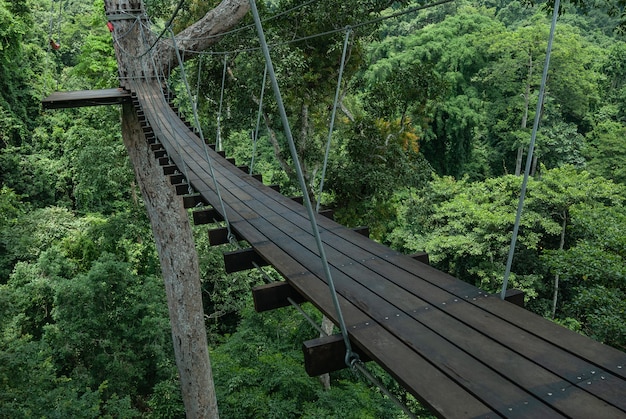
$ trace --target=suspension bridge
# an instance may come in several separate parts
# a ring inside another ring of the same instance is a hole
[[[423,263],[377,243],[320,215],[316,220],[325,246],[350,339],[358,352],[382,366],[410,392],[436,413],[444,417],[626,417],[626,354],[577,334]],[[199,223],[211,218],[223,219],[222,208],[226,209],[233,233],[250,244],[255,256],[244,258],[252,269],[254,259],[259,264],[271,264],[284,278],[286,282],[270,285],[274,290],[260,290],[259,307],[287,305],[288,296],[309,301],[337,324],[338,320],[319,259],[305,208],[246,173],[212,149],[208,149],[222,199],[220,203],[200,138],[167,102],[160,84],[155,80],[134,80],[124,89],[53,94],[43,102],[48,108],[117,103],[132,100],[143,124],[146,137],[163,166],[165,176],[171,177]],[[186,180],[181,182],[183,165],[187,168]]]
[[[285,196],[227,160],[223,154],[207,146],[201,135],[179,116],[168,101],[159,78],[146,73],[141,77],[122,77],[122,88],[102,91],[55,93],[43,101],[45,109],[104,104],[132,103],[143,128],[143,134],[170,181],[192,213],[196,223],[203,224],[228,219],[228,234],[248,243],[250,248],[224,255],[228,270],[250,269],[256,266],[272,265],[285,279],[254,290],[256,308],[261,311],[289,305],[290,301],[309,301],[337,325],[344,324],[344,333],[360,358],[376,362],[436,415],[443,417],[515,417],[544,418],[553,417],[626,418],[626,354],[577,334],[436,269],[421,261],[399,253],[321,215],[314,216],[333,280],[341,316],[333,300],[308,212],[303,205]],[[304,343],[306,368],[312,376],[344,366],[345,343],[330,336]]]

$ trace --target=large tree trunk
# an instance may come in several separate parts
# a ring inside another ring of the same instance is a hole
[[[218,418],[218,412],[209,357],[202,303],[198,260],[188,215],[180,198],[163,173],[148,145],[133,107],[124,104],[122,118],[123,139],[133,165],[152,227],[159,256],[167,296],[175,355],[187,418]],[[175,51],[165,48],[159,53],[164,54],[160,62],[161,68],[155,68],[153,63],[160,63],[147,53],[152,37],[143,25],[137,25],[137,19],[143,19],[144,11],[142,0],[105,0],[105,8],[109,21],[113,23],[113,33],[121,83],[129,85],[131,81],[155,77],[174,65]],[[248,0],[224,0],[219,6],[187,30],[180,34],[188,40],[177,41],[182,46],[199,50],[216,42],[218,38],[200,39],[226,30],[233,26],[248,10]]]
[[[124,142],[132,162],[150,220],[160,260],[167,298],[175,356],[180,378],[182,394],[186,412],[188,418],[218,418],[218,412],[209,357],[201,295],[201,289],[198,260],[188,215],[179,196],[162,171],[144,136],[134,108],[130,105],[124,105],[122,116],[122,130]]]

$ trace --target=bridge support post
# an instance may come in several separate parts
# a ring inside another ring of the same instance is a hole
[[[154,234],[156,247],[159,255],[169,310],[172,338],[176,362],[181,379],[181,391],[188,417],[217,417],[217,406],[208,349],[204,320],[198,259],[188,214],[170,181],[163,174],[162,170],[154,156],[149,150],[149,145],[142,131],[134,109],[131,105],[124,105],[122,112],[122,132],[123,140],[133,165],[136,177],[142,193]]]

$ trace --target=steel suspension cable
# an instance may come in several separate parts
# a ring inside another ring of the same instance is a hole
[[[257,150],[257,145],[258,137],[260,126],[260,121],[262,116],[263,108],[263,103],[268,69],[266,64],[265,66],[264,73],[262,83],[261,91],[259,101],[259,106],[257,116],[256,126],[253,135],[253,149],[249,172],[251,175],[253,172],[254,163]]]
[[[224,96],[225,84],[227,69],[227,55],[225,55],[224,60],[222,77],[219,106],[217,117],[217,123],[216,144],[216,148],[218,151],[222,151],[221,124],[221,119],[223,103]]]
[[[310,222],[313,235],[315,239],[327,282],[330,290],[333,303],[338,319],[346,350],[345,361],[346,365],[351,366],[358,360],[358,355],[353,352],[347,329],[338,298],[336,290],[315,216],[300,163],[287,115],[271,58],[262,25],[257,8],[255,0],[249,0],[258,35],[268,68],[268,73],[271,81],[284,129],[289,145],[289,147],[294,166],[303,196],[304,204],[307,211]]]
[[[198,71],[197,69],[198,74],[197,78],[195,99],[197,104],[199,102],[200,88],[201,79],[202,63],[203,56],[199,56],[198,59]]]
[[[353,30],[349,27],[346,30],[339,73],[333,106],[331,114],[330,124],[328,138],[326,146],[322,172],[318,197],[316,204],[316,212],[318,212],[321,204],[322,197],[327,167],[332,138],[333,133],[337,107],[340,93],[343,74],[345,65],[346,55],[348,47],[349,38]]]
[[[412,13],[456,1],[457,0],[440,0],[433,3],[423,5],[414,7],[391,14],[386,16],[382,16],[350,25],[353,30],[359,28]],[[269,45],[270,48],[273,48],[284,45],[292,44],[321,37],[327,36],[342,32],[345,30],[345,26],[340,28],[334,29],[305,36],[288,40],[289,41],[277,42]],[[204,52],[192,51],[199,54],[218,55],[222,55],[226,54],[230,55],[245,52],[259,51],[260,47],[252,47],[248,48],[241,48],[225,51],[212,51]]]
[[[541,117],[541,111],[543,104],[550,62],[552,48],[560,5],[560,0],[555,0],[553,13],[544,66],[536,110],[527,157],[524,175],[517,210],[512,237],[505,270],[501,292],[501,299],[505,299],[512,263],[514,256],[516,243],[518,235],[530,171],[532,163],[534,148]]]
[[[219,200],[223,216],[227,230],[227,237],[230,243],[235,242],[235,237],[232,232],[225,206],[221,193],[221,189],[218,182],[213,166],[213,162],[208,151],[208,149],[199,120],[197,109],[197,103],[193,100],[190,87],[188,82],[181,55],[179,50],[176,48],[175,49],[181,73],[181,77],[186,89],[188,95],[191,101],[194,120],[205,154],[206,159],[209,167],[210,174],[213,180],[215,191]],[[173,32],[170,28],[170,31],[174,45],[176,47],[176,40]]]

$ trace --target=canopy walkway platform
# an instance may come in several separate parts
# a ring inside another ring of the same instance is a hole
[[[320,215],[317,219],[352,345],[361,353],[378,363],[411,393],[439,416],[472,418],[487,417],[516,417],[539,418],[564,417],[595,418],[626,418],[626,354],[575,333],[422,263],[375,242]],[[195,193],[184,197],[191,207],[201,203],[223,218],[222,209],[206,157],[208,152],[233,233],[248,242],[259,259],[273,266],[296,291],[338,324],[307,214],[303,206],[284,196],[233,165],[212,149],[207,150],[200,139],[167,103],[158,82],[133,80],[129,85],[147,139],[158,152],[166,175],[176,175],[175,184],[184,176],[187,183],[176,186],[184,192],[190,185]],[[121,92],[114,99],[126,98]]]
[[[63,92],[56,92],[41,101],[44,109],[58,109],[82,107],[120,104],[130,102],[130,93],[122,88],[116,88],[112,89],[90,90]]]

